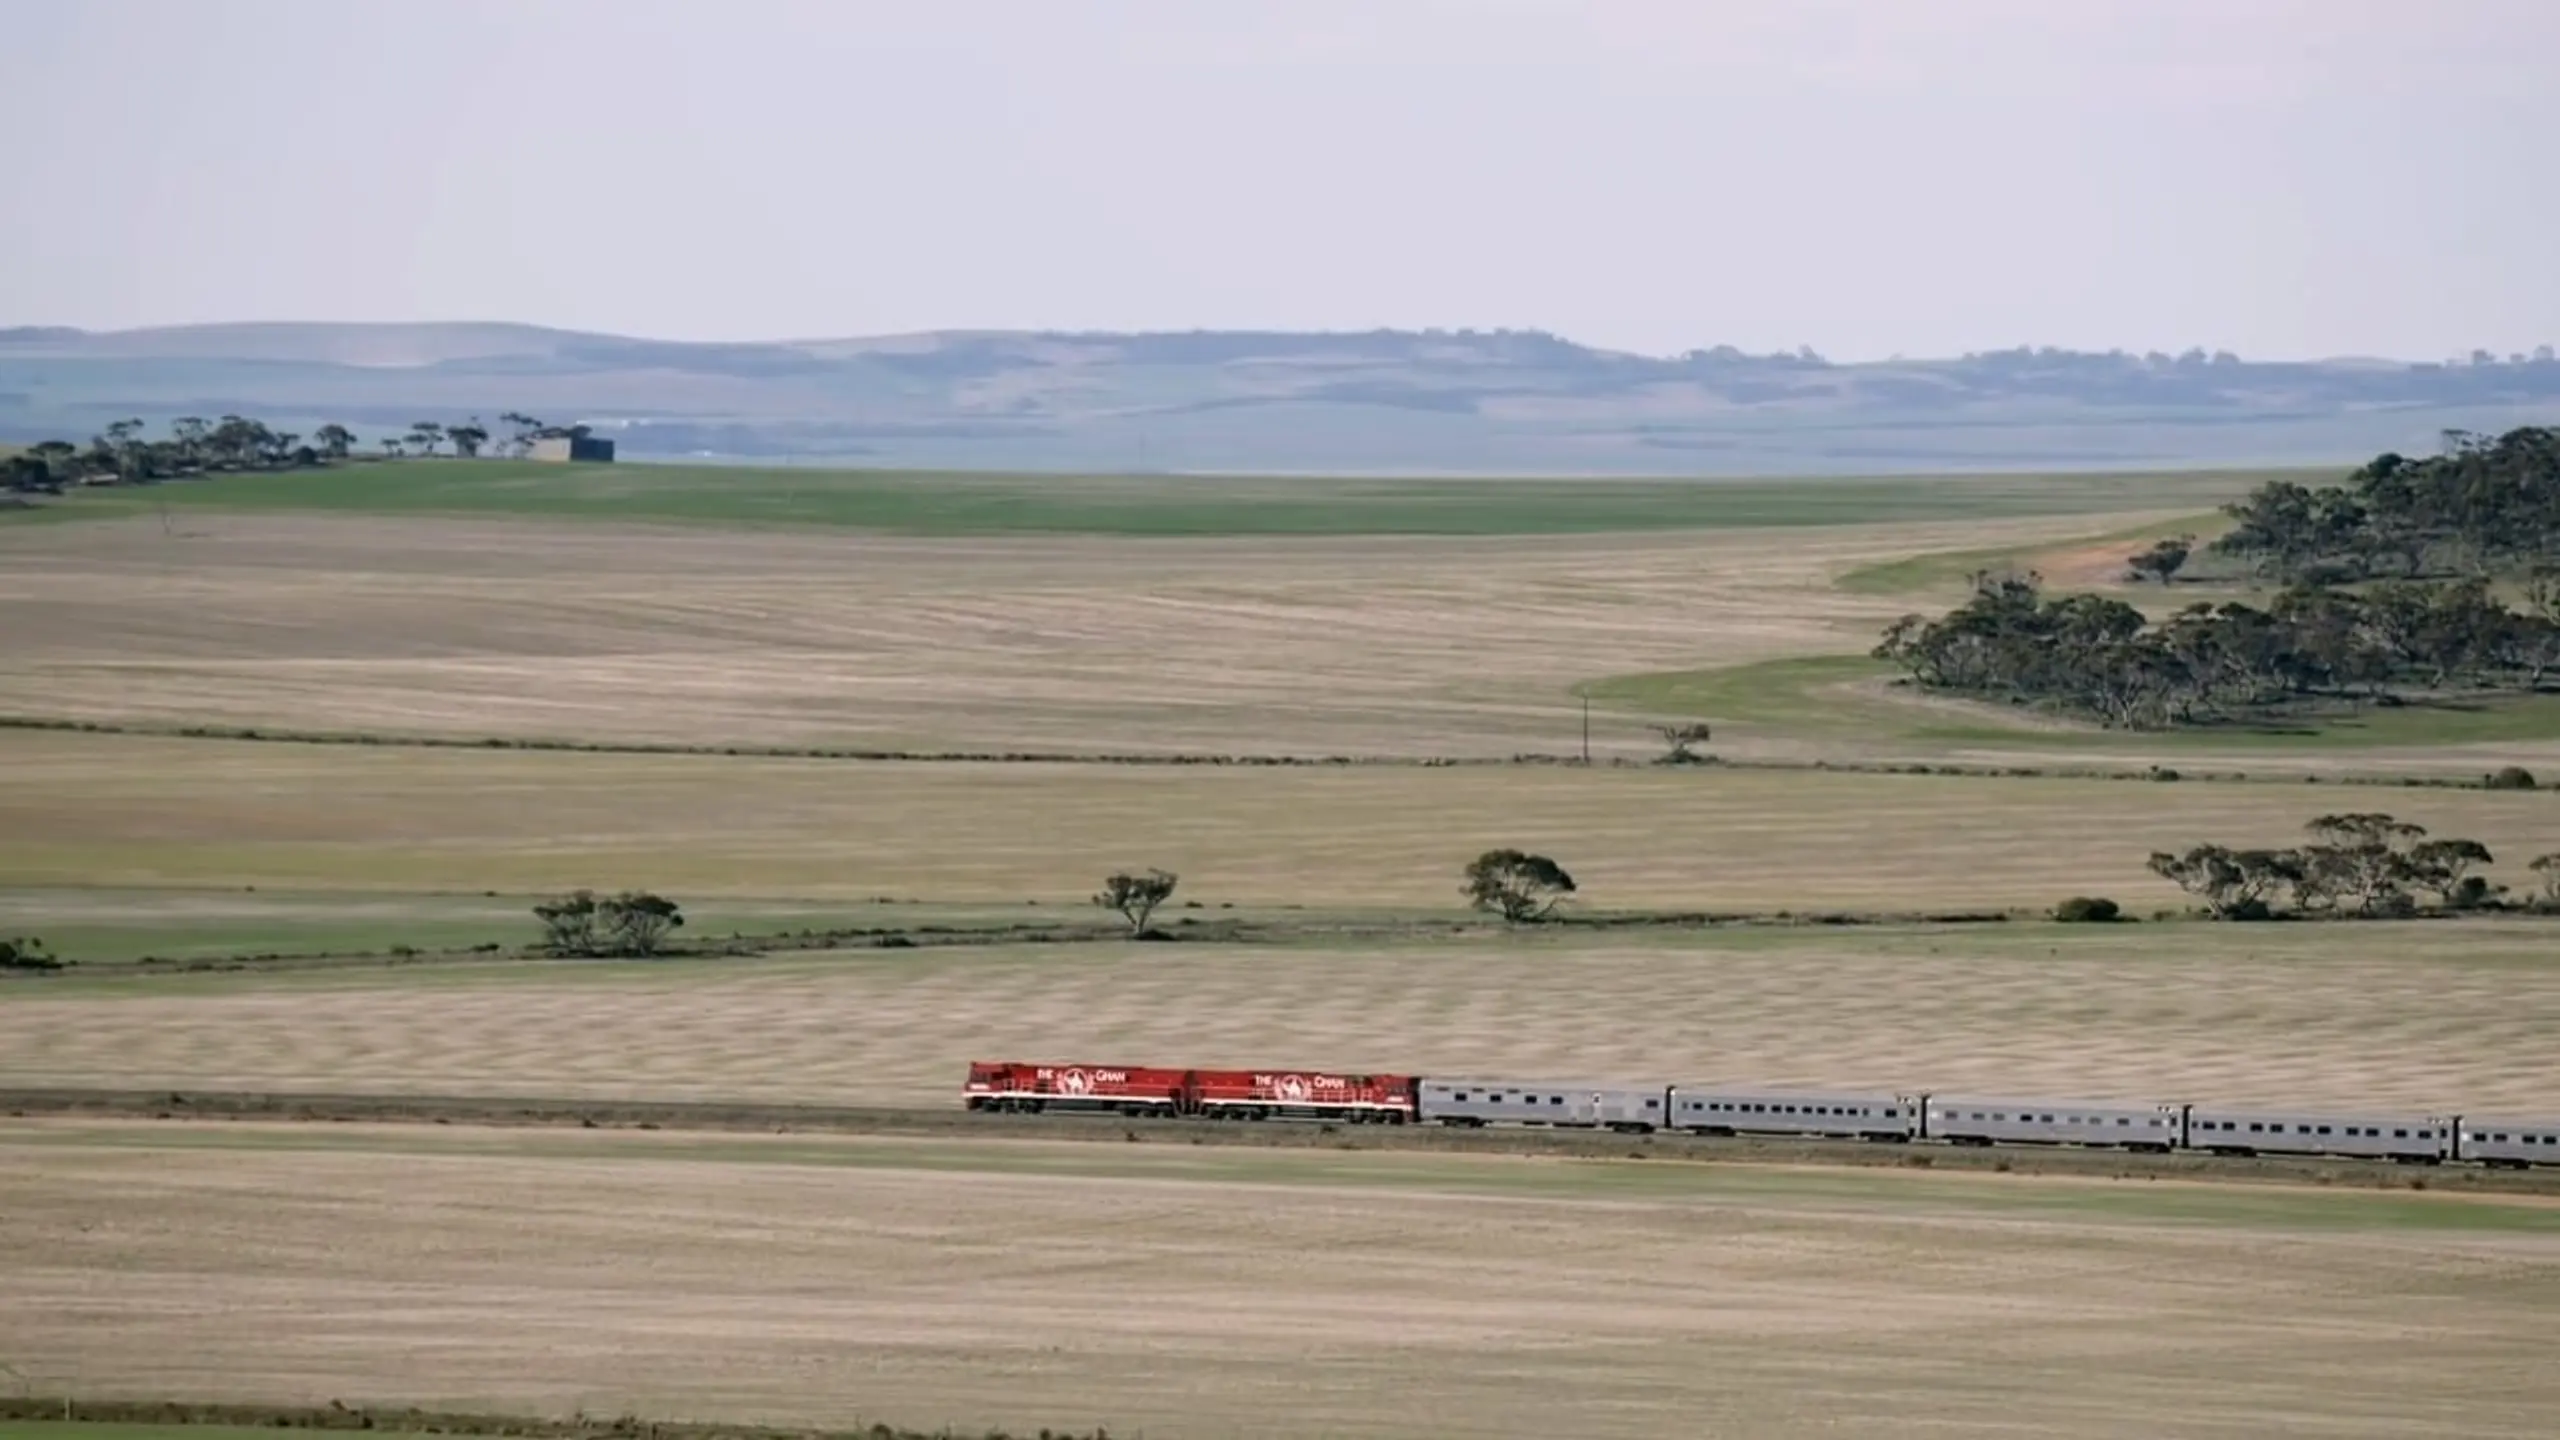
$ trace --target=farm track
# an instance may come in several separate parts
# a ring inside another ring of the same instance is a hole
[[[1474,1130],[1421,1126],[1367,1126],[981,1114],[946,1108],[507,1097],[50,1088],[0,1090],[0,1114],[12,1118],[146,1119],[174,1123],[264,1122],[458,1125],[500,1128],[559,1128],[824,1134],[912,1138],[1210,1145],[1275,1150],[1358,1150],[1580,1159],[1636,1159],[1843,1168],[1910,1168],[2092,1179],[2268,1184],[2382,1191],[2416,1189],[2489,1195],[2560,1195],[2560,1169],[2490,1171],[2468,1166],[2426,1167],[2308,1158],[2230,1158],[2019,1146],[1984,1149],[1753,1137],[1640,1136],[1563,1130]]]
[[[1680,769],[1654,759],[1525,751],[1507,755],[1086,750],[925,750],[757,744],[684,744],[628,740],[493,736],[481,737],[208,725],[107,722],[44,716],[0,714],[0,730],[290,746],[521,752],[613,756],[799,760],[858,764],[1087,766],[1152,769]],[[2225,768],[2026,763],[2002,764],[1760,756],[1700,756],[1686,769],[1784,773],[1807,772],[1859,775],[1928,775],[1973,779],[2157,782],[2298,786],[2307,783],[2376,788],[2474,790],[2485,786],[2469,776],[2357,770],[2254,772]],[[1971,702],[1913,700],[1904,703],[1945,705]]]

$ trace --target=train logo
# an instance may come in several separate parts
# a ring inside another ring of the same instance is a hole
[[[1312,1088],[1305,1077],[1297,1075],[1281,1075],[1274,1080],[1272,1087],[1275,1098],[1284,1102],[1305,1102],[1311,1097]]]
[[[1067,1069],[1058,1075],[1058,1087],[1061,1094],[1079,1096],[1090,1094],[1092,1087],[1092,1078],[1083,1069]]]

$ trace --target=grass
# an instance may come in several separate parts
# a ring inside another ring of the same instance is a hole
[[[1742,666],[1606,677],[1583,686],[1596,704],[1625,712],[1698,718],[1922,752],[1959,746],[2021,751],[2015,763],[2032,764],[2035,751],[2084,753],[2096,746],[2122,756],[2249,755],[2275,753],[2361,752],[2369,763],[2390,763],[2384,752],[2463,746],[2534,744],[2560,740],[2560,695],[2514,695],[2417,701],[2394,707],[2343,708],[2269,720],[2156,732],[2115,731],[1898,687],[1879,688],[1902,675],[1895,667],[1861,656],[1783,659]]]
[[[1001,945],[564,966],[485,963],[288,975],[227,974],[13,983],[0,996],[0,1085],[948,1106],[971,1059],[1258,1065],[1561,1079],[1760,1082],[2153,1101],[2361,1104],[2440,1112],[2560,1113],[2560,1083],[2547,1067],[2517,1065],[2560,1020],[2560,968],[2549,964],[2549,921],[2325,925],[1912,927],[1300,942],[1285,946]]]
[[[2543,1435],[2555,1389],[2541,1355],[2553,1270],[2549,1208],[2353,1195],[2228,1195],[2207,1189],[1683,1166],[1188,1152],[1186,1147],[981,1147],[580,1134],[527,1137],[333,1131],[266,1148],[228,1130],[209,1144],[112,1143],[49,1127],[0,1130],[10,1255],[36,1255],[0,1316],[0,1344],[22,1370],[79,1393],[297,1396],[553,1414],[732,1415],[796,1424],[1090,1425],[1106,1416],[1113,1432],[1512,1437],[2024,1431],[2062,1437],[2443,1431],[2502,1440]]]
[[[1861,595],[1896,596],[1961,589],[1974,574],[1986,571],[2041,571],[2056,560],[2075,561],[2089,552],[2119,549],[2130,555],[2155,540],[2186,534],[2209,538],[2230,524],[2223,516],[2208,514],[2157,521],[2076,540],[2068,546],[2002,547],[1930,552],[1861,567],[1839,577],[1837,583],[1841,589]],[[2091,577],[2100,579],[2100,588],[2124,588],[2107,582],[2121,577]]]
[[[1015,475],[670,465],[576,467],[505,461],[357,464],[332,470],[224,476],[130,492],[78,496],[58,507],[63,513],[134,514],[164,501],[177,510],[257,509],[364,514],[480,515],[777,526],[834,526],[912,535],[1083,534],[1138,536],[1554,535],[1667,529],[1829,525],[2105,512],[2227,498],[2266,478],[2259,473],[2216,471],[1760,481],[1493,480]]]

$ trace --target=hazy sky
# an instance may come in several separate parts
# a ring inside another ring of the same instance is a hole
[[[837,0],[0,0],[0,324],[140,325],[238,319],[506,319],[681,338],[774,338],[958,327],[1533,327],[1652,354],[1722,343],[1858,358],[2047,343],[2093,348],[2229,348],[2253,357],[2523,350],[2560,334],[2560,0]]]

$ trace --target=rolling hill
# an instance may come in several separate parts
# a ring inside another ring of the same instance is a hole
[[[2443,428],[2498,430],[2560,415],[2560,360],[2521,357],[2465,365],[2384,361],[2248,362],[2226,355],[2145,356],[2023,349],[1945,359],[1833,364],[1809,353],[1752,355],[1725,347],[1662,358],[1599,350],[1541,332],[1169,333],[950,332],[750,343],[674,342],[500,324],[233,324],[109,332],[0,328],[0,443],[90,434],[114,418],[249,413],[298,430],[332,420],[368,433],[510,409],[593,424],[619,437],[625,457],[821,460],[955,468],[1621,474],[1760,474],[2319,462],[2431,447]]]

